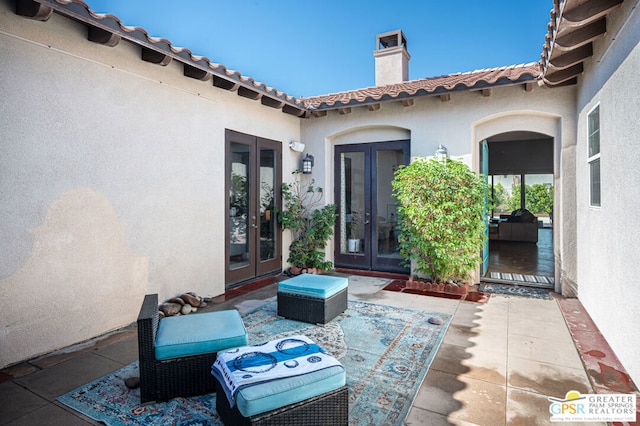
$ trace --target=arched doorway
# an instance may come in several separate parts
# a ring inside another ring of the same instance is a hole
[[[554,289],[553,207],[554,193],[554,141],[552,137],[539,133],[527,131],[511,131],[494,135],[485,140],[486,145],[483,166],[491,190],[488,217],[488,256],[485,260],[482,281],[511,283]]]

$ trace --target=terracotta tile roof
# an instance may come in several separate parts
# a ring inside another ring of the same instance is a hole
[[[377,103],[390,100],[398,100],[410,97],[442,94],[460,90],[477,90],[497,86],[521,83],[536,80],[540,75],[540,63],[530,63],[529,64],[515,65],[497,68],[486,69],[463,73],[459,73],[436,77],[413,80],[400,83],[381,86],[377,86],[337,93],[306,98],[302,98],[306,107],[313,109],[331,109],[352,106],[369,103]]]
[[[196,71],[185,71],[185,75],[205,80],[214,77],[214,86],[237,91],[239,95],[260,101],[264,104],[294,115],[308,117],[311,113],[346,107],[376,104],[387,101],[397,101],[427,95],[444,95],[451,92],[463,90],[478,90],[505,85],[521,84],[535,81],[541,77],[541,63],[522,64],[414,80],[393,84],[305,98],[295,98],[244,75],[237,71],[227,69],[224,65],[212,62],[207,57],[195,55],[187,48],[175,46],[167,39],[151,37],[144,28],[124,25],[119,18],[113,15],[95,13],[83,0],[37,0],[41,5],[52,9],[59,13],[114,35],[117,39],[123,38],[162,55],[168,60],[176,60]],[[41,19],[35,15],[34,19]]]
[[[274,102],[281,102],[295,108],[303,109],[304,105],[300,99],[286,94],[233,70],[229,70],[223,65],[212,62],[207,57],[195,55],[187,48],[175,46],[168,40],[164,38],[151,37],[146,30],[140,27],[124,25],[120,19],[114,15],[97,13],[91,10],[88,4],[81,0],[37,0],[41,4],[49,7],[61,14],[77,20],[113,33],[134,43],[161,53],[167,56],[230,82],[257,92],[261,95],[266,95]]]

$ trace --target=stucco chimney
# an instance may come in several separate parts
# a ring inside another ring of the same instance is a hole
[[[403,82],[408,80],[409,73],[408,68],[408,64],[410,56],[407,50],[407,44],[406,37],[400,29],[395,31],[389,32],[377,35],[376,40],[376,50],[374,51],[375,63],[376,86]]]

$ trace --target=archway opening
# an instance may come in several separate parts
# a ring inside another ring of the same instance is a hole
[[[488,264],[482,281],[506,282],[539,287],[554,288],[553,211],[554,189],[554,141],[552,137],[534,132],[517,131],[498,134],[487,139],[488,155],[487,179],[491,189],[488,217],[488,239],[489,249]]]

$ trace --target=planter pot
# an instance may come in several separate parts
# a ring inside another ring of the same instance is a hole
[[[464,295],[468,294],[469,283],[457,284],[453,284],[435,283],[427,282],[419,280],[415,280],[411,276],[405,285],[407,289],[420,291],[427,292],[434,292],[452,294],[460,295]]]
[[[302,268],[295,266],[291,266],[289,269],[290,274],[296,276],[301,274],[302,270]]]
[[[353,253],[358,253],[360,250],[360,240],[358,239],[348,239],[348,252]]]

